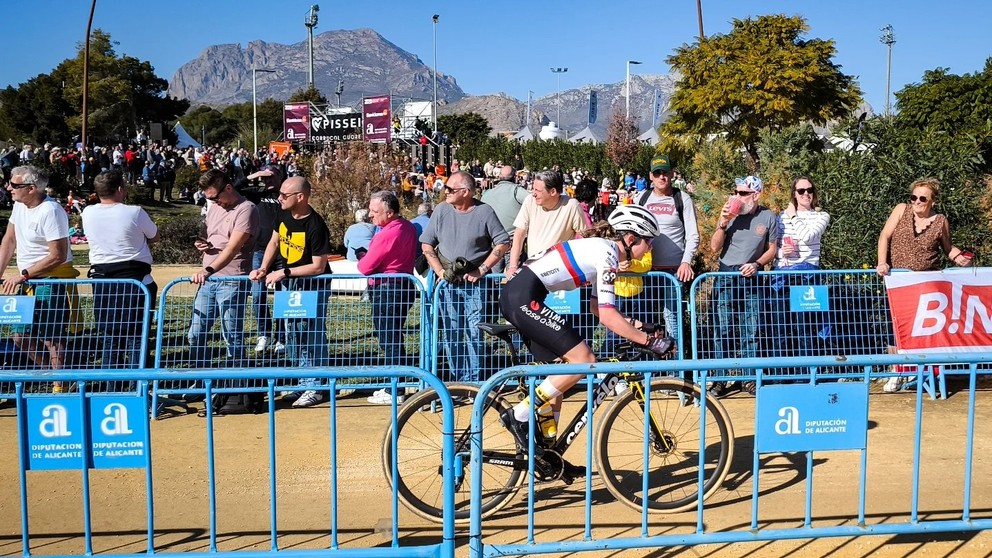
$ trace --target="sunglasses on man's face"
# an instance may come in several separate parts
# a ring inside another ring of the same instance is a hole
[[[21,189],[29,187],[35,185],[32,183],[15,183],[17,182],[10,181],[8,186],[12,189]]]
[[[919,201],[922,203],[927,203],[930,199],[926,196],[918,196],[914,194],[910,196],[911,201],[914,202]]]
[[[753,192],[749,191],[741,190],[737,190],[735,191],[736,195],[743,197],[749,196],[753,194]]]

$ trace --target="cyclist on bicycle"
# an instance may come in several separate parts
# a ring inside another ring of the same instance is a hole
[[[618,335],[648,348],[656,354],[665,355],[674,348],[674,340],[659,333],[650,334],[638,329],[644,325],[635,320],[625,318],[615,307],[614,285],[621,263],[644,256],[650,250],[653,239],[660,234],[656,219],[647,209],[637,205],[622,205],[612,212],[607,220],[608,227],[601,224],[591,233],[608,234],[612,228],[612,238],[582,238],[559,243],[536,259],[527,262],[506,284],[501,293],[499,303],[504,316],[528,342],[529,349],[537,360],[548,362],[558,357],[569,363],[594,363],[596,358],[589,346],[572,326],[544,302],[549,292],[570,291],[588,284],[595,285],[589,309],[603,325]],[[561,394],[575,385],[584,375],[549,375],[535,390],[535,401],[532,406],[529,396],[512,408],[501,413],[501,420],[522,447],[526,449],[529,431],[528,422],[534,408],[541,423],[553,416],[556,421],[561,404]]]

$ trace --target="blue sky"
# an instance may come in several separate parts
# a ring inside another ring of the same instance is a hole
[[[372,28],[397,45],[419,56],[429,66],[433,64],[432,14],[440,14],[437,30],[437,71],[453,75],[468,94],[505,93],[524,100],[529,89],[538,97],[555,93],[556,81],[550,66],[570,68],[561,78],[562,89],[593,83],[612,83],[624,80],[626,59],[642,61],[631,72],[653,74],[668,73],[665,60],[678,45],[695,40],[698,30],[695,0],[588,0],[392,1],[349,0],[332,2],[316,0],[320,7],[317,33],[337,29]],[[881,26],[892,24],[897,41],[893,48],[892,91],[921,80],[924,71],[940,66],[957,73],[981,71],[992,50],[986,35],[992,20],[992,2],[975,0],[928,1],[832,0],[702,0],[705,33],[727,33],[731,19],[775,13],[804,15],[811,27],[808,37],[835,39],[842,71],[857,76],[867,101],[880,113],[884,107],[886,52],[879,40]],[[163,0],[98,0],[94,26],[107,30],[119,44],[118,51],[150,61],[160,76],[168,80],[181,65],[210,45],[256,40],[305,46],[306,32],[303,22],[312,1],[288,0]],[[0,15],[7,52],[0,70],[0,86],[15,85],[50,69],[72,54],[84,37],[89,0],[28,0],[6,2]]]

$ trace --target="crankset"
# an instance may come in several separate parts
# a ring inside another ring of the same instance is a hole
[[[545,450],[542,456],[535,457],[534,467],[535,481],[539,483],[547,483],[559,480],[570,486],[574,481],[585,477],[587,468],[574,465],[567,461],[557,452],[550,450]]]

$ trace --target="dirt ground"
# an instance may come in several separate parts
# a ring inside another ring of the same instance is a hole
[[[329,402],[312,409],[291,409],[281,402],[275,417],[277,529],[280,549],[331,547],[333,513],[336,518],[336,544],[343,548],[391,546],[390,489],[381,470],[381,442],[389,417],[389,407],[366,404],[364,392],[337,401],[337,509],[331,507],[332,488]],[[205,419],[177,412],[151,424],[156,552],[209,551],[209,494]],[[214,432],[218,550],[268,550],[270,546],[270,498],[267,414],[216,417]],[[992,556],[992,535],[957,533],[914,536],[841,538],[601,552],[595,556],[838,556]],[[911,503],[915,394],[872,394],[871,401],[867,480],[867,523],[906,523]],[[920,519],[960,518],[963,499],[967,393],[958,391],[948,401],[923,401],[920,501]],[[90,471],[94,553],[145,552],[147,523],[145,472],[137,469]],[[83,554],[83,514],[80,472],[27,472],[32,555]],[[723,489],[706,502],[706,531],[748,530],[751,520],[753,421],[753,398],[736,394],[724,400],[735,427],[735,461]],[[820,452],[814,455],[812,525],[850,525],[857,514],[860,452]],[[806,464],[804,455],[761,455],[759,523],[763,528],[800,527],[805,512]],[[0,410],[0,458],[0,555],[22,554],[15,410],[7,405]],[[534,530],[536,541],[583,540],[585,482],[566,487],[559,484],[539,488]],[[989,392],[978,392],[972,502],[972,518],[992,518],[992,483],[985,482],[992,472]],[[594,539],[640,535],[640,514],[616,502],[594,476],[592,518]],[[526,542],[526,488],[506,509],[483,524],[485,543]],[[439,540],[440,529],[400,507],[398,533],[401,546]],[[648,534],[692,534],[695,529],[695,512],[668,516],[651,515]],[[458,556],[467,556],[467,529],[458,533]],[[579,443],[568,452],[573,461],[581,462],[585,443]]]

